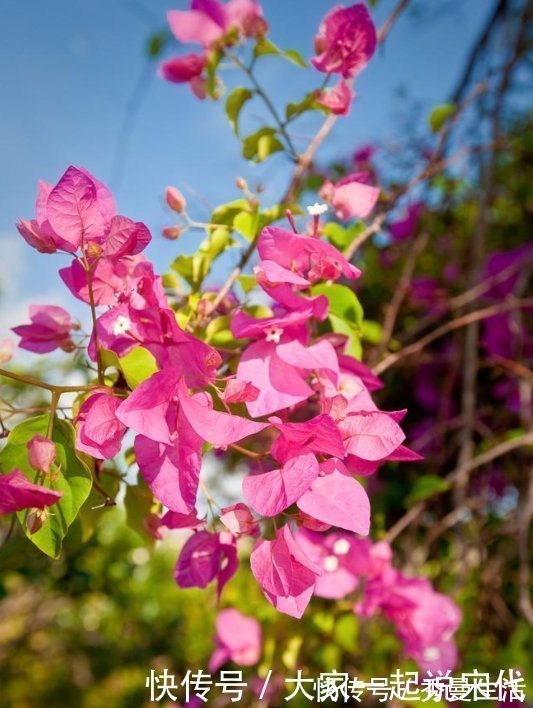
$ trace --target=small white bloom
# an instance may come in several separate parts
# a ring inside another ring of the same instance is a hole
[[[334,543],[333,550],[336,555],[346,555],[350,549],[350,544],[347,539],[339,539]]]
[[[128,317],[120,315],[117,319],[114,324],[113,330],[113,334],[117,336],[126,333],[131,327],[131,321]]]
[[[439,659],[441,655],[439,649],[436,647],[429,647],[424,650],[423,655],[424,660],[429,661],[435,661]]]
[[[333,572],[337,570],[339,565],[337,557],[333,556],[328,556],[324,558],[323,565],[324,569],[329,572]]]
[[[320,216],[328,211],[328,207],[326,204],[322,203],[315,202],[315,204],[307,206],[307,210],[310,216]]]
[[[266,341],[269,342],[279,343],[281,336],[283,333],[283,329],[273,326],[265,329]]]

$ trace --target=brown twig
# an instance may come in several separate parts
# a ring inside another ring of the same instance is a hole
[[[397,352],[390,354],[373,368],[373,372],[377,375],[379,375],[395,364],[404,359],[420,352],[434,341],[451,332],[466,326],[471,323],[479,321],[511,310],[515,308],[529,307],[533,307],[533,298],[523,299],[510,298],[505,302],[475,311],[464,315],[448,322],[428,334],[419,340]]]

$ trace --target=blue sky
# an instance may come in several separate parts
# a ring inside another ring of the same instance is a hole
[[[105,182],[111,180],[126,108],[146,67],[144,48],[149,34],[164,27],[166,9],[187,5],[181,0],[1,0],[0,23],[5,30],[0,49],[2,108],[0,115],[0,151],[3,159],[0,174],[0,237],[3,251],[0,261],[0,336],[5,335],[8,327],[25,320],[29,302],[60,304],[79,312],[55,273],[68,260],[65,256],[41,256],[26,245],[13,227],[18,216],[32,216],[37,179],[55,182],[70,163],[84,166]],[[168,84],[154,75],[144,82],[142,96],[123,156],[121,176],[114,185],[119,212],[148,224],[155,238],[147,252],[161,272],[181,249],[191,252],[193,236],[172,244],[158,237],[162,227],[170,222],[161,197],[167,184],[177,184],[197,206],[197,217],[207,216],[195,194],[213,205],[238,196],[233,183],[239,174],[272,184],[272,192],[282,193],[289,167],[279,158],[260,168],[242,164],[238,144],[224,118],[221,104],[197,101],[187,88]],[[413,9],[403,15],[384,45],[357,82],[358,99],[349,118],[340,120],[334,138],[320,153],[324,158],[344,154],[369,141],[401,139],[404,126],[398,125],[403,103],[398,90],[402,88],[420,103],[420,121],[424,123],[432,105],[446,100],[459,75],[466,54],[492,8],[493,0],[413,0]],[[312,54],[312,38],[321,18],[336,3],[325,0],[262,0],[273,40],[281,46],[297,48],[306,58]],[[314,71],[302,71],[279,59],[265,60],[264,85],[281,103],[302,94],[320,80]],[[373,11],[378,26],[389,15],[397,0],[381,0]],[[246,125],[256,126],[263,110],[254,107]],[[312,124],[299,129],[304,136],[312,135]]]

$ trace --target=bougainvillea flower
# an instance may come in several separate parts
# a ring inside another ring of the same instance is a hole
[[[246,403],[248,413],[253,417],[261,417],[289,407],[305,400],[313,394],[313,390],[305,381],[298,369],[284,362],[276,353],[277,346],[275,342],[263,340],[251,343],[243,353],[237,369],[237,380],[251,382],[260,391],[257,399]]]
[[[57,450],[54,442],[37,433],[26,444],[28,451],[28,460],[33,469],[41,471],[47,475],[50,471],[53,463],[57,455]]]
[[[196,509],[193,509],[192,511],[186,514],[181,513],[170,510],[165,513],[161,519],[161,524],[171,530],[188,528],[193,529],[197,528],[205,523],[205,518],[203,519],[198,518]]]
[[[234,505],[221,509],[220,520],[226,527],[229,531],[235,535],[250,535],[254,536],[258,535],[259,529],[258,523],[254,518],[249,508],[241,502]]]
[[[268,341],[279,342],[285,330],[297,327],[303,325],[312,315],[311,309],[276,314],[270,317],[256,318],[241,310],[237,311],[232,319],[231,326],[232,334],[237,338],[255,338],[259,339],[264,338]]]
[[[13,332],[21,337],[18,347],[40,354],[48,353],[58,348],[67,351],[71,351],[73,347],[70,335],[73,324],[69,314],[63,307],[47,305],[29,305],[29,313],[31,324],[27,325],[22,325],[12,328]]]
[[[243,482],[243,493],[248,504],[258,513],[267,517],[275,516],[289,507],[303,495],[317,477],[319,473],[319,467],[315,456],[308,453],[289,459],[281,468],[260,474],[246,477]]]
[[[314,480],[309,489],[298,499],[297,504],[300,509],[310,516],[320,521],[366,536],[369,532],[370,522],[370,504],[367,493],[360,483],[348,476],[334,470],[329,474],[318,477]]]
[[[105,234],[105,241],[103,245],[102,252],[105,257],[114,258],[121,258],[125,256],[132,256],[142,252],[151,241],[151,235],[149,229],[141,222],[135,222],[126,217],[117,215],[112,217],[109,227]]]
[[[172,32],[179,41],[186,43],[196,43],[208,48],[218,43],[231,28],[235,29],[241,34],[248,37],[259,37],[267,33],[268,27],[263,17],[259,4],[250,0],[231,0],[227,4],[214,0],[192,0],[190,11],[168,11],[167,18]]]
[[[338,423],[344,442],[346,452],[368,461],[380,460],[385,458],[396,449],[406,437],[399,425],[388,413],[377,411],[371,411],[351,414]]]
[[[423,203],[417,202],[408,206],[404,214],[397,220],[389,225],[389,231],[391,236],[394,241],[403,241],[412,237],[416,231],[419,219],[424,207]]]
[[[190,396],[183,377],[178,384],[178,394],[181,410],[193,429],[205,440],[215,446],[224,448],[231,444],[251,435],[256,434],[266,428],[269,424],[252,421],[242,417],[214,410],[211,397],[206,393]]]
[[[46,205],[46,212],[49,223],[53,230],[62,240],[64,250],[75,252],[84,243],[101,240],[106,232],[115,210],[113,197],[107,188],[86,171],[71,166],[66,171],[57,184],[50,193]]]
[[[43,509],[56,503],[62,496],[62,492],[52,490],[36,484],[31,483],[20,470],[16,469],[7,474],[0,474],[0,514],[8,514],[29,508],[34,508]]]
[[[364,219],[370,214],[377,202],[380,190],[376,187],[366,183],[367,173],[353,173],[342,178],[335,183],[327,180],[323,184],[319,193],[322,198],[333,206],[339,219],[346,220],[353,218]]]
[[[99,459],[110,459],[118,454],[125,433],[127,428],[119,419],[116,414],[122,400],[105,392],[96,392],[88,397],[81,406],[75,421],[77,428],[77,449]]]
[[[321,569],[321,575],[317,578],[314,592],[316,596],[329,599],[341,599],[353,592],[357,588],[362,575],[366,572],[368,564],[368,549],[371,543],[366,539],[360,539],[348,533],[342,532],[333,532],[326,534],[317,533],[301,527],[295,534],[295,539],[309,558]]]
[[[316,69],[327,74],[338,73],[347,78],[357,75],[366,65],[374,54],[377,41],[375,26],[366,7],[363,3],[358,3],[347,8],[337,7],[331,10],[324,19],[315,38],[315,51],[318,55],[310,60]]]
[[[302,616],[312,596],[316,581],[320,573],[318,566],[309,559],[295,540],[287,524],[281,530],[277,531],[275,539],[271,541],[262,539],[257,542],[251,555],[250,562],[252,573],[261,587],[268,601],[281,612],[297,618]]]
[[[314,452],[321,455],[332,455],[336,457],[343,457],[345,453],[342,438],[338,427],[330,416],[326,414],[321,414],[305,422],[293,423],[285,423],[278,419],[270,418],[270,423],[279,430],[280,434],[271,446],[271,453],[274,458],[281,462],[288,460],[300,451],[304,450]]]
[[[239,33],[246,37],[259,38],[268,33],[268,24],[264,18],[262,9],[259,3],[254,0],[229,0],[226,6],[229,26],[238,29]]]
[[[333,272],[327,279],[336,279],[342,275],[348,278],[359,278],[362,272],[347,261],[340,251],[330,244],[315,237],[294,233],[278,227],[266,227],[262,231],[258,241],[258,252],[261,259],[273,261],[284,267],[313,282],[319,279],[318,270],[323,271],[326,267]]]
[[[166,300],[160,278],[154,274],[153,265],[141,254],[130,256],[124,256],[119,259],[107,257],[100,258],[91,269],[91,285],[95,304],[112,306],[120,302],[126,302],[136,309],[144,309],[150,305],[155,304],[166,307]],[[65,284],[75,297],[87,303],[90,303],[87,274],[82,264],[75,258],[70,266],[60,269],[59,274]]]
[[[206,62],[205,56],[192,53],[182,56],[176,56],[160,64],[159,72],[162,78],[173,83],[187,83],[196,78],[202,75],[205,68]]]
[[[175,568],[175,579],[178,585],[182,588],[196,587],[205,588],[212,580],[217,579],[219,597],[224,586],[237,570],[238,564],[237,553],[233,536],[226,532],[215,534],[204,531],[198,531],[189,538],[182,549]]]
[[[139,468],[144,479],[152,491],[154,497],[172,511],[182,515],[190,515],[196,506],[198,488],[201,463],[201,449],[203,441],[190,428],[186,423],[180,427],[179,437],[170,445],[154,441],[142,435],[137,435],[134,442],[135,454]]]
[[[227,381],[227,383],[224,391],[221,397],[226,403],[235,403],[255,401],[259,394],[259,389],[249,382],[239,381],[233,378]]]
[[[287,363],[303,371],[309,371],[322,372],[329,377],[334,384],[338,381],[339,373],[339,365],[337,355],[332,345],[327,340],[323,339],[308,347],[305,347],[297,340],[279,344],[276,351],[278,356]]]
[[[5,363],[11,360],[13,355],[14,347],[14,343],[11,338],[5,337],[7,338],[0,339],[0,363]]]
[[[335,115],[349,115],[351,104],[356,95],[346,82],[341,80],[334,88],[322,90],[316,98],[318,104],[327,108]]]
[[[261,626],[256,619],[244,615],[236,609],[226,609],[218,613],[216,625],[215,649],[209,661],[209,670],[213,672],[218,670],[223,664],[230,660],[241,666],[251,666],[257,663],[261,655],[262,641]]]
[[[190,10],[186,11],[172,10],[167,13],[167,17],[170,28],[176,38],[180,41],[186,43],[197,43],[207,48],[217,43],[224,35],[228,27],[228,18],[226,6],[218,0],[192,0]]]

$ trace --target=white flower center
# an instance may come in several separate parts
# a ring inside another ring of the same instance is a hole
[[[328,207],[326,204],[322,203],[323,204],[316,202],[312,205],[307,206],[307,210],[310,216],[320,216],[328,211]]]
[[[115,322],[113,328],[113,334],[118,336],[127,332],[131,327],[131,321],[128,317],[120,315]]]
[[[345,539],[339,539],[334,543],[333,550],[336,555],[346,555],[350,549],[350,543]]]
[[[428,661],[434,661],[439,659],[440,657],[440,652],[438,648],[436,647],[429,647],[424,650],[424,651],[423,655],[425,660]]]
[[[337,570],[339,564],[338,560],[336,556],[331,556],[331,555],[324,558],[323,564],[324,570],[329,572],[333,572]]]
[[[283,330],[278,327],[273,326],[265,329],[266,341],[271,342],[279,343],[282,333],[283,335]]]

